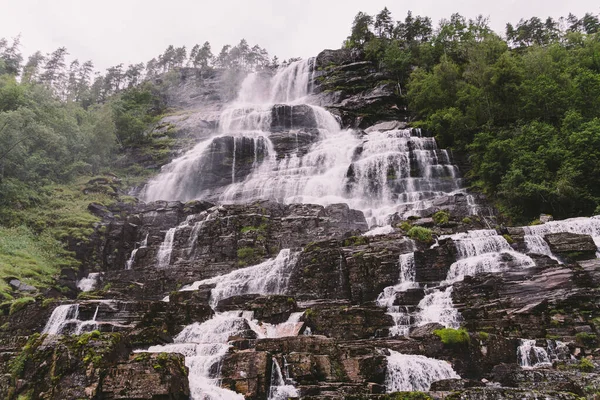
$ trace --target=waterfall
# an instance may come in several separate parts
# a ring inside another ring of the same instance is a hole
[[[272,361],[272,367],[270,389],[269,388],[268,400],[286,400],[291,397],[292,398],[299,397],[299,393],[293,384],[286,383],[286,381],[283,376],[281,369],[277,360],[273,356]]]
[[[88,276],[83,278],[77,282],[77,288],[83,292],[88,292],[94,290],[98,282],[101,273],[89,273]]]
[[[551,367],[552,363],[546,349],[536,346],[536,340],[530,340],[522,339],[520,345],[517,350],[517,356],[520,366],[524,368]]]
[[[173,344],[150,347],[147,352],[164,352],[179,353],[185,355],[185,362],[189,369],[189,377],[191,396],[192,400],[217,399],[243,399],[243,396],[219,386],[219,364],[229,349],[229,338],[250,330],[259,338],[275,338],[298,335],[303,325],[300,320],[304,312],[292,313],[286,322],[279,324],[262,323],[254,319],[253,311],[231,311],[217,313],[208,321],[188,325],[174,340]],[[298,253],[285,248],[274,258],[254,266],[240,269],[227,274],[196,282],[179,289],[183,291],[197,290],[202,285],[215,285],[211,293],[210,305],[214,308],[220,300],[233,296],[252,293],[261,294],[282,294],[286,289],[290,274],[296,263]],[[289,389],[282,389],[276,393],[282,393]]]
[[[311,104],[310,92],[313,75],[314,59],[308,59],[280,68],[272,78],[263,73],[249,74],[242,84],[236,100],[227,106],[220,116],[218,133],[202,141],[187,153],[163,167],[160,174],[149,182],[141,196],[145,201],[164,200],[178,200],[185,201],[203,197],[223,203],[238,202],[246,203],[261,199],[269,199],[287,203],[312,203],[326,206],[333,203],[347,203],[351,208],[361,210],[371,226],[388,224],[390,215],[397,213],[402,216],[414,215],[433,206],[433,200],[442,196],[451,196],[463,191],[458,171],[447,151],[438,148],[434,138],[424,137],[419,129],[399,129],[387,131],[374,131],[366,135],[350,130],[341,130],[339,121],[324,108]],[[217,144],[226,139],[233,140],[233,153],[224,160],[222,147]],[[287,138],[295,138],[295,147],[290,149]],[[308,142],[300,146],[299,136],[308,138]],[[253,157],[243,158],[249,151],[253,153]]]
[[[453,305],[452,298],[453,286],[448,286],[445,290],[437,289],[433,289],[431,293],[427,294],[419,303],[417,307],[419,311],[417,317],[417,325],[424,325],[430,323],[440,323],[446,327],[455,328],[455,329],[460,327],[461,317],[458,311]]]
[[[546,339],[546,347],[537,346],[536,340],[525,339],[521,339],[521,343],[517,350],[517,358],[521,367],[525,369],[541,368],[546,367],[551,367],[553,362],[570,356],[570,352],[565,343],[555,340]]]
[[[45,326],[42,331],[42,334],[57,335],[61,333],[67,322],[73,320],[77,320],[79,313],[79,304],[68,304],[66,305],[60,305],[55,308]]]
[[[557,257],[553,255],[549,246],[547,242],[541,236],[537,235],[525,234],[524,239],[528,252],[529,253],[545,255],[561,263]]]
[[[135,247],[130,256],[130,257],[126,263],[126,269],[128,270],[132,269],[133,264],[135,260],[135,257],[139,249],[147,247],[147,243],[149,234],[146,234],[144,240],[140,243],[139,247]]]
[[[166,232],[165,238],[158,251],[157,256],[157,268],[165,268],[169,266],[172,252],[173,248],[174,239],[177,228],[171,228]]]
[[[390,234],[395,232],[395,229],[390,225],[380,227],[376,227],[367,232],[361,235],[363,236],[372,237],[370,236],[385,235]]]
[[[436,381],[450,379],[460,379],[460,377],[452,368],[450,364],[444,361],[433,359],[418,355],[405,355],[395,351],[389,350],[390,355],[386,358],[388,363],[387,368],[385,384],[388,393],[403,391],[428,391],[432,383]]]
[[[398,285],[387,287],[380,293],[376,301],[378,306],[387,308],[387,314],[391,315],[395,325],[390,329],[390,336],[403,335],[407,335],[412,324],[413,317],[407,307],[394,305],[397,293],[405,291],[412,288],[416,288],[419,286],[415,281],[415,265],[414,252],[410,253],[399,255],[400,276]]]
[[[53,311],[50,317],[42,331],[42,334],[58,335],[71,333],[77,335],[94,330],[98,328],[98,322],[96,321],[99,309],[99,304],[97,305],[93,316],[91,320],[79,320],[80,313],[79,312],[80,304],[67,304],[57,306]],[[99,303],[103,302],[107,303],[111,301],[100,301]]]
[[[216,306],[220,300],[234,296],[245,294],[282,294],[287,287],[287,283],[291,272],[296,263],[298,253],[292,251],[288,249],[282,249],[277,257],[254,266],[244,268],[233,271],[231,273],[200,281],[195,282],[190,285],[184,286],[181,291],[197,290],[200,286],[207,285],[217,285],[212,289],[210,302],[212,306]]]
[[[541,237],[547,234],[554,233],[568,232],[570,233],[590,235],[593,239],[598,249],[596,256],[600,259],[600,215],[589,218],[580,217],[557,221],[552,221],[539,225],[522,227],[526,235],[535,235]]]

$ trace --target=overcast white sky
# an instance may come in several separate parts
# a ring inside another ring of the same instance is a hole
[[[358,11],[375,14],[387,5],[396,20],[404,18],[409,9],[416,15],[430,16],[436,25],[438,20],[457,12],[471,18],[479,14],[490,17],[492,28],[502,33],[506,23],[533,16],[558,18],[571,12],[580,17],[586,12],[600,13],[599,1],[585,0],[446,0],[391,1],[372,0],[162,0],[0,0],[0,37],[13,37],[20,33],[22,37],[23,51],[26,55],[38,50],[46,53],[65,45],[73,58],[84,60],[91,59],[100,70],[120,63],[144,62],[161,53],[170,44],[177,46],[186,45],[189,49],[196,43],[211,42],[215,54],[225,44],[236,44],[244,37],[251,45],[258,44],[281,59],[312,56],[326,48],[338,48],[349,32],[353,18]]]

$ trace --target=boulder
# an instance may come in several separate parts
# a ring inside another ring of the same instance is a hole
[[[552,252],[556,254],[568,256],[577,260],[582,260],[595,258],[597,248],[591,236],[571,233],[567,232],[559,233],[548,234],[544,236],[545,240],[547,241]]]

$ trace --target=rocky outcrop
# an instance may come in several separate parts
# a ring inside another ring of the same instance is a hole
[[[588,235],[584,235],[565,232],[563,233],[548,234],[543,237],[547,241],[552,252],[558,255],[562,255],[579,260],[591,259],[595,258],[597,248],[592,238]]]
[[[315,64],[315,85],[314,90],[323,106],[327,106],[331,111],[338,114],[345,126],[365,128],[383,120],[402,120],[407,118],[405,101],[400,94],[398,85],[390,83],[391,77],[379,71],[373,63],[365,60],[362,54],[343,49],[341,50],[325,50],[317,56]]]

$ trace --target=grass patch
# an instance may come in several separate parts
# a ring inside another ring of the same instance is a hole
[[[450,219],[450,213],[444,210],[440,210],[435,213],[434,213],[432,217],[436,225],[444,225],[448,223]]]
[[[88,185],[92,178],[82,176],[71,184],[65,185],[54,184],[41,187],[34,200],[30,201],[24,198],[18,201],[21,207],[0,207],[0,282],[0,298],[11,299],[11,289],[5,281],[5,278],[13,277],[37,288],[44,288],[50,286],[62,268],[69,267],[73,268],[78,266],[78,262],[73,258],[71,253],[65,250],[67,241],[86,241],[94,230],[93,225],[101,219],[88,212],[88,205],[93,202],[108,205],[115,201],[113,190],[98,190],[98,184]],[[30,194],[24,190],[22,196],[30,198]]]
[[[433,333],[440,338],[440,339],[445,346],[453,347],[464,346],[468,346],[470,343],[470,338],[468,333],[465,329],[461,329],[443,328],[445,329],[434,330]]]
[[[407,234],[411,239],[420,241],[426,243],[431,243],[433,240],[432,232],[430,229],[422,227],[416,226],[411,228],[410,229]]]
[[[35,299],[32,297],[23,297],[13,301],[10,307],[9,315],[12,315],[27,306],[28,304],[35,303]]]

